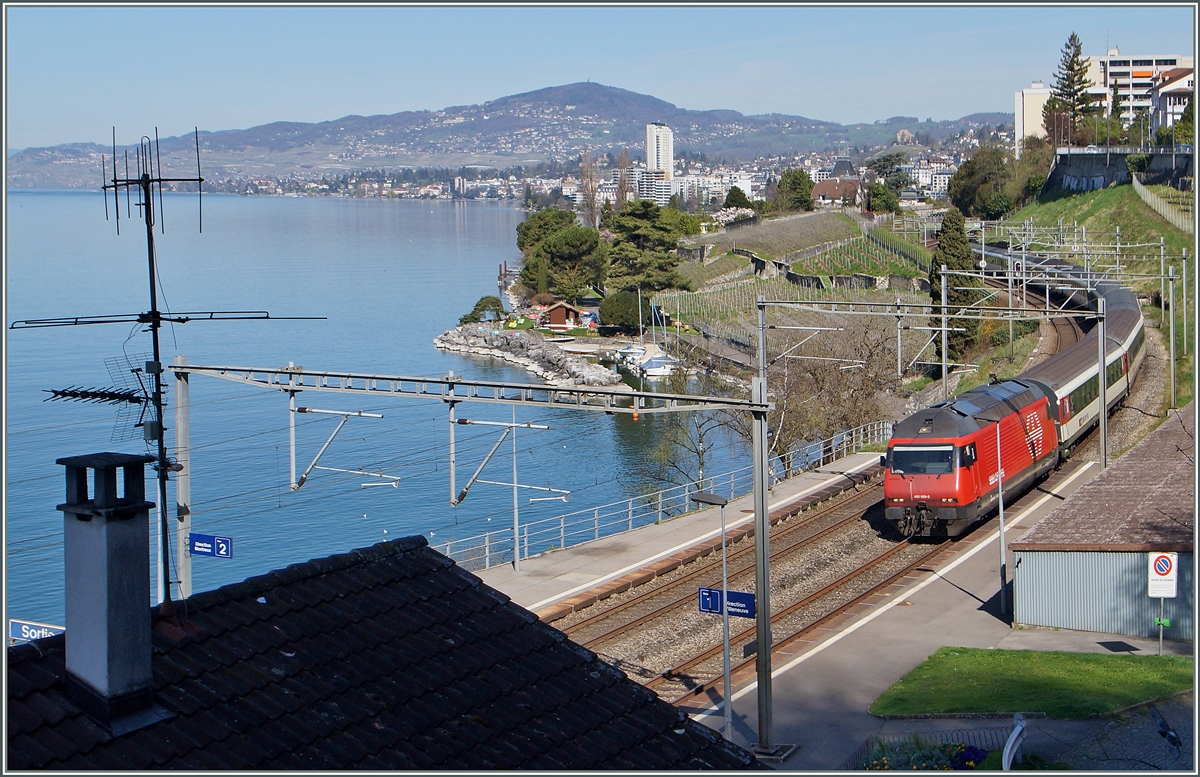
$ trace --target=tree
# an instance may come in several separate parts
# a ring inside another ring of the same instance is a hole
[[[517,247],[527,256],[539,242],[554,233],[575,223],[575,213],[555,208],[546,208],[531,215],[517,226]]]
[[[601,301],[599,313],[601,323],[606,326],[616,326],[621,327],[628,331],[638,329],[638,296],[636,292],[624,291],[618,291],[610,294]],[[648,304],[642,304],[642,326],[649,325],[651,318]]]
[[[618,212],[623,211],[627,203],[632,196],[631,162],[628,150],[623,148],[619,154],[617,162],[618,173],[616,191],[616,203],[615,208]]]
[[[1094,84],[1087,78],[1087,62],[1082,53],[1082,43],[1077,34],[1073,31],[1062,49],[1060,62],[1055,75],[1055,83],[1052,89],[1052,97],[1056,104],[1055,110],[1065,112],[1067,121],[1066,125],[1068,142],[1073,141],[1078,133],[1080,119],[1096,111],[1091,105],[1091,96],[1087,90]]]
[[[504,319],[507,314],[499,297],[493,295],[482,297],[475,305],[472,311],[459,318],[459,326],[487,321],[499,321]]]
[[[800,210],[809,211],[813,209],[813,201],[812,194],[814,183],[806,171],[802,169],[788,169],[783,172],[776,187],[776,195],[775,200],[779,208],[783,210]]]
[[[723,208],[742,208],[753,209],[752,203],[741,188],[735,185],[731,187],[725,199]]]
[[[955,207],[963,213],[975,216],[988,217],[989,209],[1000,202],[993,199],[996,194],[1003,191],[1011,173],[1007,151],[999,146],[985,146],[978,149],[971,159],[966,161],[951,178],[948,187],[948,197]]]
[[[580,210],[585,226],[590,227],[596,227],[598,223],[597,195],[598,189],[598,183],[594,158],[590,151],[585,151],[580,160],[580,182],[579,186],[580,200]]]
[[[877,181],[868,189],[868,198],[867,209],[875,213],[894,213],[899,211],[899,198],[881,183]]]
[[[600,240],[598,231],[594,228],[569,226],[547,237],[537,245],[526,261],[526,266],[533,265],[540,274],[543,263],[546,269],[548,289],[565,299],[575,299],[589,285],[603,286],[607,271],[606,244]]]
[[[844,332],[823,334],[802,345],[801,339],[810,337],[809,333],[779,329],[768,343],[768,381],[776,408],[768,413],[771,455],[783,455],[802,443],[824,439],[879,417],[883,411],[879,401],[885,390],[896,388],[898,381],[895,375],[895,323],[871,317],[851,317]],[[809,326],[821,324],[819,319],[800,313],[786,323]],[[735,420],[739,432],[748,442],[751,438],[750,424],[742,413]],[[808,358],[795,360],[776,357],[789,352]]]
[[[639,200],[631,204],[623,213],[615,215],[612,220],[613,244],[609,252],[609,268],[606,286],[611,291],[639,289],[658,290],[669,288],[689,289],[691,283],[676,271],[679,260],[676,250],[680,233],[669,224],[669,219],[662,218],[660,209],[653,201]]]
[[[534,194],[530,183],[528,181],[525,183],[523,200],[526,208],[532,208],[534,204]]]
[[[941,266],[945,265],[948,272],[975,272],[974,255],[966,234],[964,215],[955,207],[951,207],[945,214],[938,236],[938,244],[931,261],[929,278],[931,298],[936,306],[941,304]],[[947,278],[947,315],[953,316],[962,309],[979,301],[982,284],[979,278],[950,274]],[[959,359],[977,342],[981,323],[979,319],[959,318],[949,318],[947,328],[964,330],[948,332],[948,353],[951,361]],[[931,321],[931,326],[941,328],[941,316]],[[939,335],[935,339],[938,355],[942,354]]]
[[[732,419],[727,411],[710,410],[658,414],[654,434],[659,443],[650,451],[650,459],[655,465],[661,479],[681,484],[692,484],[699,490],[704,490],[707,465],[713,450],[730,429]],[[706,396],[728,395],[729,387],[710,373],[699,372],[693,377],[688,375],[689,370],[676,369],[666,379],[665,392]]]

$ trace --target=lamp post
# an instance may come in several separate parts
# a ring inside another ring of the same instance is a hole
[[[720,510],[722,557],[722,607],[723,653],[723,696],[724,734],[726,739],[732,740],[732,700],[730,666],[729,626],[728,603],[727,564],[725,509],[728,500],[710,492],[694,492],[690,499],[699,504],[719,506]]]

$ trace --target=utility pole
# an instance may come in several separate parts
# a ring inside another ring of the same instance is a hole
[[[948,355],[947,350],[948,346],[947,325],[947,265],[941,264],[941,360],[943,399],[949,400],[948,385]]]

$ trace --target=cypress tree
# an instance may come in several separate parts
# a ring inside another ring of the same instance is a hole
[[[941,305],[941,265],[946,265],[948,272],[972,272],[977,270],[973,253],[965,231],[965,218],[957,208],[951,207],[944,216],[941,229],[938,234],[938,244],[932,259],[929,278],[931,299],[935,305]],[[947,342],[950,361],[957,361],[977,342],[982,322],[978,319],[966,318],[951,318],[947,324],[948,328],[965,330],[948,332]],[[950,274],[947,278],[947,296],[948,316],[953,314],[979,301],[982,283],[979,279]],[[941,339],[939,334],[935,339],[939,360],[941,355]],[[941,327],[940,315],[931,322],[931,326]]]

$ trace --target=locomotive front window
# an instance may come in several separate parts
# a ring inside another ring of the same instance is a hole
[[[898,446],[893,446],[891,460],[891,468],[893,473],[920,474],[943,474],[951,472],[953,467],[955,449],[952,445],[938,446]]]

